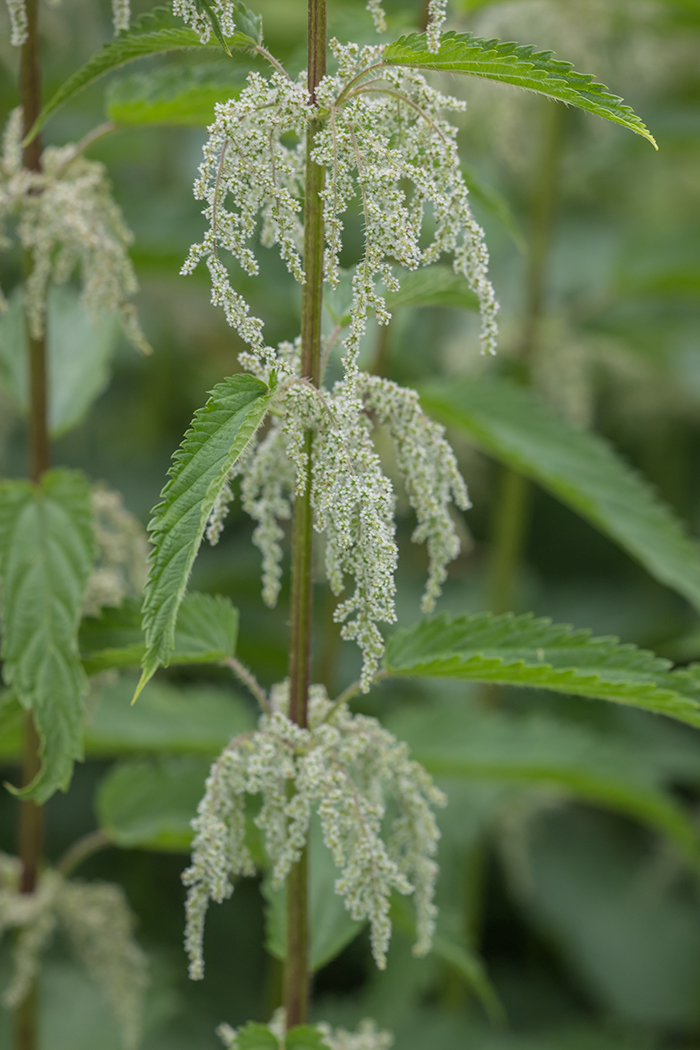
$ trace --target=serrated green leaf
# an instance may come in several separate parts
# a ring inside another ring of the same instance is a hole
[[[412,754],[433,776],[498,782],[548,785],[571,797],[582,799],[634,819],[671,838],[694,865],[700,858],[700,841],[695,827],[675,798],[663,788],[656,767],[632,740],[581,725],[571,724],[538,711],[524,716],[475,709],[461,705],[428,710],[401,711],[388,721],[392,732],[410,745]]]
[[[211,759],[192,756],[181,756],[157,761],[143,759],[124,762],[115,766],[102,781],[96,799],[96,809],[99,825],[113,843],[124,848],[140,848],[161,851],[188,852],[193,836],[190,822],[196,815],[198,804],[205,792],[205,783],[211,768]]]
[[[309,915],[310,933],[310,970],[315,972],[338,955],[357,935],[363,927],[363,923],[353,920],[346,908],[343,898],[335,893],[335,883],[339,874],[330,851],[324,844],[320,824],[316,818],[312,818],[309,837],[310,909]],[[263,883],[262,891],[267,904],[265,911],[266,933],[266,949],[276,958],[282,961],[286,958],[286,892],[284,887],[278,890],[272,888],[268,876]]]
[[[648,483],[625,464],[603,438],[589,432],[575,430],[525,390],[503,381],[440,381],[420,389],[422,406],[442,422],[455,426],[485,451],[536,482],[601,530],[641,563],[650,574],[688,599],[696,608],[700,610],[700,549],[670,508],[660,500]]]
[[[253,1022],[249,1022],[238,1030],[235,1043],[235,1050],[279,1050],[279,1043],[277,1039],[266,1025]]]
[[[211,761],[235,736],[254,730],[255,720],[251,705],[232,692],[211,686],[190,686],[177,688],[162,682],[152,682],[144,689],[138,705],[130,707],[135,681],[130,676],[103,689],[90,712],[85,731],[85,749],[90,757],[111,757],[116,755],[165,753],[174,754],[201,754]]]
[[[215,105],[238,95],[244,83],[242,72],[228,63],[210,63],[189,67],[168,65],[146,73],[138,73],[116,79],[110,84],[106,94],[106,108],[109,119],[121,125],[185,125],[204,126],[213,122]]]
[[[96,321],[81,302],[78,293],[69,287],[52,287],[49,292],[47,334],[48,367],[51,377],[49,392],[49,422],[51,435],[57,438],[82,422],[96,398],[106,389],[110,378],[109,363],[119,338],[119,325],[116,315],[105,313]],[[23,297],[19,289],[11,298],[7,310],[0,315],[0,383],[11,396],[20,411],[26,413],[28,406],[28,360]]]
[[[322,1034],[315,1025],[298,1025],[288,1030],[286,1037],[285,1046],[286,1050],[329,1050],[329,1045]]]
[[[3,690],[0,694],[0,761],[8,761],[16,758],[22,753],[23,734],[26,718],[26,714],[10,690]]]
[[[399,290],[395,292],[388,292],[385,297],[388,309],[392,310],[407,306],[441,306],[475,310],[479,309],[478,299],[463,276],[455,273],[451,267],[444,265],[435,265],[403,273]]]
[[[149,575],[145,589],[143,623],[147,649],[143,663],[143,673],[136,695],[160,665],[168,665],[175,645],[175,624],[189,576],[211,512],[232,468],[253,438],[267,411],[272,394],[264,384],[250,375],[240,373],[217,384],[204,407],[196,412],[193,422],[174,457],[169,480],[163,490],[149,527],[153,544]]]
[[[25,141],[30,141],[43,128],[50,116],[82,90],[106,74],[137,59],[156,54],[185,49],[220,47],[219,41],[211,40],[205,46],[200,42],[198,34],[184,26],[167,8],[159,7],[143,15],[134,22],[128,31],[122,33],[113,41],[107,44],[67,80],[59,88],[42,110]],[[248,49],[257,47],[258,41],[237,30],[233,36],[226,39],[226,47],[230,49]]]
[[[64,470],[47,471],[39,486],[26,481],[6,481],[0,484],[0,588],[2,595],[4,679],[24,708],[32,710],[41,745],[42,768],[30,785],[16,794],[44,803],[58,788],[67,789],[75,760],[82,758],[84,703],[88,683],[78,655],[77,635],[82,600],[93,563],[94,539],[89,484],[81,473]]]
[[[648,139],[657,148],[652,135],[630,107],[591,76],[576,72],[570,63],[554,59],[551,51],[536,52],[533,46],[475,37],[470,33],[447,32],[441,35],[439,52],[433,54],[428,49],[426,35],[416,33],[401,38],[385,48],[382,58],[385,64],[463,74],[500,82],[541,93],[617,123]]]
[[[238,612],[227,597],[196,593],[185,595],[178,613],[171,664],[216,663],[235,655],[238,626]],[[81,624],[79,638],[81,657],[88,675],[118,667],[138,667],[146,652],[145,640],[141,627],[141,610],[135,602],[127,602],[119,608],[104,608],[99,616],[84,618]]]
[[[390,676],[446,677],[546,689],[562,693],[602,699],[667,715],[700,728],[700,678],[686,672],[670,673],[670,663],[632,645],[622,645],[614,638],[591,638],[589,631],[553,624],[547,619],[535,619],[529,614],[518,616],[483,613],[452,618],[443,615],[396,632],[388,640],[384,667]]]

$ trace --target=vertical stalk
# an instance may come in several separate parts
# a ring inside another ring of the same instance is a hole
[[[310,671],[313,595],[312,572],[313,537],[311,499],[311,460],[313,436],[309,430],[304,437],[307,463],[307,481],[305,493],[295,499],[292,547],[290,658],[290,718],[302,726],[307,725],[307,705]],[[302,295],[302,376],[319,386],[324,237],[322,202],[319,195],[324,185],[325,172],[311,157],[319,122],[312,119],[307,130],[307,145],[305,199],[304,264],[306,278]],[[305,1022],[308,1015],[309,983],[308,888],[308,859],[306,849],[287,880],[287,951],[284,976],[284,1002],[289,1027]],[[315,89],[325,74],[326,48],[326,0],[308,0],[308,88],[311,99],[315,102]]]
[[[26,325],[29,354],[29,454],[31,479],[36,483],[50,464],[49,437],[48,432],[46,348],[45,336],[34,338]],[[38,28],[38,0],[26,0],[27,38],[21,50],[20,63],[20,91],[25,136],[41,111],[41,85],[40,46]],[[43,809],[34,801],[22,801],[20,805],[18,850],[22,867],[20,892],[29,894],[34,892],[43,849],[44,818]],[[36,1050],[38,1043],[38,1017],[37,988],[35,983],[28,996],[17,1011],[15,1033],[17,1050]],[[41,763],[38,735],[30,712],[26,722],[22,780],[23,786],[31,782],[39,770]],[[34,172],[41,171],[42,140],[38,136],[23,150],[23,165]],[[25,279],[31,274],[31,261],[25,258]]]
[[[519,349],[519,372],[522,383],[529,384],[533,355],[536,349],[545,306],[547,271],[551,250],[559,186],[560,167],[566,111],[563,105],[547,102],[544,114],[544,126],[531,206],[531,229],[525,291],[525,313]],[[492,539],[489,588],[490,610],[496,614],[512,610],[514,605],[516,579],[526,539],[530,515],[531,483],[521,475],[505,466],[501,472],[499,488],[492,524]]]

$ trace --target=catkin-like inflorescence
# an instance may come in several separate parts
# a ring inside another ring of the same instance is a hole
[[[362,210],[365,243],[363,255],[354,272],[350,327],[345,343],[345,367],[349,375],[356,374],[358,349],[371,311],[382,324],[391,318],[379,288],[399,289],[396,266],[411,269],[434,262],[444,253],[452,254],[455,271],[464,275],[479,298],[482,316],[481,349],[492,353],[495,347],[497,302],[487,276],[488,258],[483,233],[471,213],[456,145],[456,130],[443,116],[444,111],[464,109],[464,104],[431,88],[419,72],[382,66],[383,47],[342,46],[335,40],[330,43],[339,67],[336,75],[325,77],[316,89],[317,110],[310,105],[304,74],[292,82],[275,71],[268,80],[253,72],[239,97],[218,105],[195,186],[195,196],[207,202],[204,214],[211,224],[201,244],[193,245],[182,272],[190,273],[200,260],[206,260],[212,277],[212,302],[223,307],[229,322],[253,348],[263,348],[262,321],[249,315],[248,305],[233,286],[218,249],[227,249],[249,275],[258,270],[250,243],[262,218],[262,244],[277,245],[290,272],[302,283],[304,275],[299,254],[302,238],[301,216],[306,154],[306,130],[310,118],[320,113],[321,125],[316,134],[312,159],[327,170],[323,198],[326,245],[324,257],[325,278],[332,286],[338,284],[344,215],[357,199]],[[424,244],[427,217],[432,223],[430,240]],[[436,19],[442,5],[435,0]]]
[[[15,859],[0,853],[0,939],[9,928],[19,932],[14,946],[12,976],[1,997],[6,1008],[15,1009],[27,998],[40,967],[42,957],[55,930],[59,925],[67,933],[76,955],[106,995],[118,1020],[125,1050],[135,1050],[139,1042],[143,1001],[147,981],[145,956],[133,938],[133,917],[121,888],[112,884],[69,881],[56,871],[48,870],[41,875],[36,890],[29,894],[19,892],[20,863]]]
[[[173,0],[173,11],[176,16],[182,17],[186,24],[199,34],[200,41],[204,44],[208,43],[212,33],[212,23],[205,8],[210,6],[217,18],[224,36],[232,36],[235,31],[235,6],[233,0],[211,0],[211,4],[206,5],[196,0]]]
[[[91,496],[97,553],[94,569],[86,587],[82,608],[83,615],[97,616],[104,606],[120,606],[128,598],[139,598],[142,593],[147,573],[148,542],[145,530],[140,522],[124,506],[121,494],[102,485],[94,485]]]
[[[312,812],[319,815],[325,844],[331,851],[340,874],[335,886],[354,919],[370,921],[373,954],[378,966],[383,969],[391,932],[389,905],[392,890],[413,895],[417,914],[417,940],[414,950],[419,955],[429,951],[436,913],[433,898],[437,867],[434,859],[439,833],[432,809],[446,802],[423,768],[409,757],[408,746],[399,742],[373,718],[351,714],[345,705],[335,710],[319,685],[310,690],[309,729],[301,728],[287,718],[288,686],[273,689],[270,714],[262,714],[257,732],[234,739],[214,765],[195,822],[192,864],[183,875],[188,893],[186,946],[190,955],[190,976],[203,977],[202,941],[204,917],[210,899],[221,901],[232,894],[232,877],[254,873],[253,859],[245,843],[245,795],[260,794],[263,802],[255,821],[262,831],[275,885],[280,887],[305,846]]]
[[[130,0],[112,0],[113,23],[116,35],[129,29],[131,13],[130,8]]]
[[[440,32],[446,18],[447,0],[429,0],[428,7],[428,18],[427,31],[428,49],[434,53],[438,52],[440,44]],[[376,31],[381,33],[387,30],[385,14],[381,0],[368,0],[366,6],[373,19]]]
[[[28,31],[28,23],[25,2],[25,0],[6,0],[11,26],[11,44],[16,47],[20,47],[26,42]]]
[[[6,129],[0,161],[0,246],[9,242],[2,236],[5,222],[17,219],[17,237],[23,249],[32,257],[32,269],[25,286],[25,300],[30,331],[33,337],[40,338],[44,331],[46,295],[50,280],[60,283],[68,279],[76,267],[80,266],[83,302],[96,317],[111,311],[118,315],[127,338],[144,353],[150,350],[138,322],[134,306],[127,300],[137,291],[137,281],[127,250],[133,239],[113,198],[104,166],[79,155],[74,146],[47,147],[42,154],[42,172],[36,172],[21,168],[22,119],[20,110],[14,110]]]
[[[316,390],[310,384],[291,380],[292,369],[299,370],[298,345],[282,344],[278,357],[262,367],[259,359],[248,355],[257,376],[267,381],[271,369],[288,377],[274,405],[272,427],[237,465],[244,508],[258,524],[253,537],[263,556],[263,598],[270,607],[275,604],[280,588],[283,531],[279,523],[290,518],[293,496],[302,494],[310,483],[314,529],[325,537],[325,574],[335,595],[343,593],[347,576],[354,580],[354,592],[337,606],[334,616],[342,625],[342,638],[356,641],[363,653],[362,690],[368,690],[385,648],[377,623],[394,623],[394,576],[398,558],[394,519],[395,499],[391,481],[385,476],[371,436],[375,421],[385,425],[394,443],[397,465],[418,521],[412,539],[428,544],[429,574],[422,605],[424,613],[432,611],[446,575],[446,565],[459,554],[460,541],[449,509],[452,502],[464,510],[469,506],[466,488],[443,430],[422,412],[417,394],[388,380],[360,373],[336,383],[332,391]],[[211,514],[207,535],[217,541],[232,492],[226,484]],[[313,435],[310,481],[304,435],[310,430]]]

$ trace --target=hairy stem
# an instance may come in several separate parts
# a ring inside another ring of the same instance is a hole
[[[313,539],[310,472],[313,437],[310,431],[305,436],[307,474],[304,494],[296,498],[294,509],[292,555],[290,656],[290,718],[303,727],[307,722],[307,706],[310,670],[313,594],[312,571]],[[321,326],[324,238],[322,202],[319,195],[324,186],[324,170],[313,161],[311,156],[318,125],[315,119],[308,126],[304,226],[304,265],[306,280],[303,287],[301,336],[302,344],[301,375],[318,387],[320,378]],[[292,869],[287,881],[287,950],[284,977],[284,1002],[289,1027],[305,1022],[308,1015],[309,978],[308,889],[308,858],[305,850],[300,860]],[[325,74],[326,50],[326,15],[325,0],[308,0],[308,91],[314,102],[316,87]]]
[[[50,465],[46,357],[46,337],[34,338],[26,325],[29,354],[29,454],[31,479],[36,483]],[[23,128],[26,135],[41,111],[41,88],[40,45],[38,27],[38,0],[26,0],[27,38],[21,50],[20,63],[20,94],[23,111]],[[34,893],[43,850],[44,817],[42,808],[33,801],[22,801],[20,805],[18,853],[22,865],[21,893]],[[36,1050],[38,1043],[38,1027],[37,990],[35,985],[17,1013],[15,1034],[17,1050]],[[41,767],[40,744],[32,716],[28,713],[26,723],[22,782],[24,787],[33,780]],[[24,148],[23,161],[25,167],[36,172],[41,171],[42,138],[38,136]],[[25,261],[25,278],[31,273],[31,261]]]
[[[531,206],[531,226],[525,294],[525,313],[519,349],[520,379],[529,384],[533,356],[536,351],[540,328],[545,308],[547,273],[551,251],[559,188],[560,167],[566,109],[562,105],[545,103],[543,132]],[[502,471],[492,527],[492,550],[490,570],[490,610],[495,613],[511,611],[514,605],[516,580],[526,540],[530,517],[531,483],[521,475],[506,467]]]

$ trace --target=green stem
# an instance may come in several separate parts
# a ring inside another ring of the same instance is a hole
[[[56,870],[62,875],[67,878],[89,857],[113,844],[110,838],[102,830],[98,829],[83,836],[70,846],[56,865]]]
[[[29,356],[29,454],[31,479],[37,483],[50,464],[46,354],[46,337],[34,338],[26,325]],[[38,0],[26,0],[27,38],[21,50],[20,63],[20,93],[23,112],[23,126],[25,136],[41,112],[41,75],[38,21]],[[18,847],[22,867],[20,892],[28,894],[34,893],[43,850],[44,824],[43,808],[33,801],[22,801],[20,805]],[[36,983],[16,1014],[16,1050],[36,1050],[38,1043],[38,1008]],[[41,766],[40,741],[30,712],[26,722],[22,783],[24,787],[33,780]],[[23,149],[23,165],[34,172],[41,172],[42,137],[38,136]],[[25,279],[31,274],[31,260],[25,262]]]
[[[529,385],[533,356],[536,351],[542,319],[545,311],[547,272],[551,252],[559,188],[564,124],[567,114],[564,106],[547,102],[544,112],[544,126],[531,206],[531,228],[525,294],[525,313],[519,350],[519,370],[521,382]],[[501,474],[499,490],[492,522],[492,538],[489,593],[490,611],[497,614],[512,610],[515,602],[515,589],[530,522],[531,483],[509,467],[503,467]]]
[[[305,451],[307,464],[305,493],[295,500],[292,543],[291,619],[290,642],[290,718],[301,726],[307,725],[307,705],[310,674],[313,592],[312,570],[313,540],[311,497],[311,462],[313,435],[309,430],[305,436]],[[325,172],[311,157],[319,123],[314,119],[308,125],[307,140],[304,231],[304,264],[306,279],[303,287],[301,336],[302,348],[301,375],[318,387],[320,379],[321,323],[324,243],[323,206],[320,194],[324,185]],[[293,866],[287,881],[287,948],[284,977],[284,999],[288,1026],[292,1027],[307,1021],[309,992],[308,863],[305,849],[299,862]],[[308,89],[313,102],[317,85],[325,74],[326,52],[326,0],[308,0]]]

